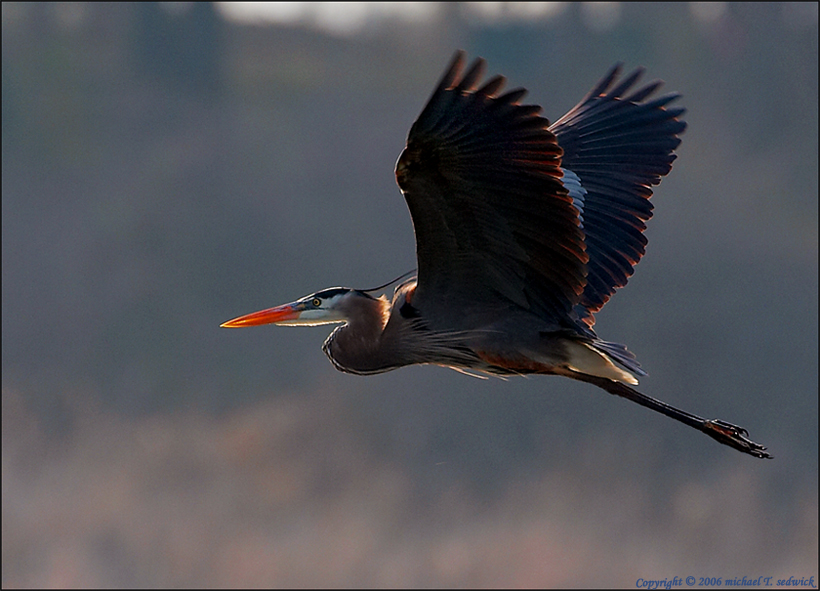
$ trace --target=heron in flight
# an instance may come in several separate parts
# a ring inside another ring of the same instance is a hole
[[[632,389],[646,373],[624,345],[601,340],[593,329],[594,315],[628,279],[646,250],[645,223],[652,215],[651,191],[670,170],[685,124],[680,118],[685,109],[669,105],[680,96],[674,93],[650,99],[662,82],[636,86],[642,68],[619,80],[621,65],[615,66],[575,107],[553,124],[539,115],[541,107],[520,103],[527,90],[520,88],[501,93],[506,79],[497,75],[482,83],[486,63],[480,57],[463,73],[465,55],[459,50],[411,130],[394,172],[412,217],[416,241],[417,271],[396,287],[391,301],[371,290],[331,287],[292,302],[230,320],[222,327],[242,327],[267,324],[306,326],[339,323],[322,348],[337,369],[354,374],[375,374],[414,364],[432,364],[495,375],[552,374],[587,382],[698,429],[719,442],[759,458],[771,458],[764,447],[748,439],[747,430],[723,421],[703,419]]]

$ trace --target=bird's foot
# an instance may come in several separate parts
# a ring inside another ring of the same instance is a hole
[[[741,427],[726,422],[721,420],[706,420],[704,423],[704,432],[719,442],[751,455],[755,457],[771,459],[773,456],[766,452],[766,447],[752,441],[748,437],[748,432]]]

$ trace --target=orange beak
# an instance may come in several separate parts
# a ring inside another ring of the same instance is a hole
[[[297,320],[304,309],[297,304],[286,304],[281,306],[252,313],[230,320],[220,325],[220,327],[235,328],[285,322]]]

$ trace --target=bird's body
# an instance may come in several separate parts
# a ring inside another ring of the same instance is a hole
[[[616,345],[577,335],[572,331],[554,326],[528,311],[512,305],[490,309],[465,307],[464,313],[429,320],[422,310],[413,305],[417,282],[413,280],[397,287],[392,302],[383,297],[376,298],[363,291],[353,290],[344,294],[343,308],[349,321],[334,330],[322,348],[337,368],[348,373],[365,374],[379,373],[407,365],[428,363],[498,375],[555,374],[575,377],[575,373],[582,372],[636,385],[637,380],[610,360],[606,347],[618,349]],[[624,362],[631,363],[634,371],[643,375],[639,367],[624,355]]]
[[[573,109],[553,125],[539,115],[540,107],[520,104],[524,89],[499,94],[505,80],[498,75],[480,86],[484,62],[478,59],[462,77],[463,54],[459,52],[409,133],[407,144],[396,165],[396,177],[412,216],[416,237],[417,275],[396,287],[392,301],[350,288],[330,288],[285,305],[240,317],[222,326],[236,327],[271,323],[297,325],[340,323],[322,347],[337,369],[350,373],[373,374],[412,364],[432,364],[499,375],[556,374],[588,382],[695,427],[723,443],[758,457],[769,457],[764,448],[746,439],[744,430],[724,422],[701,419],[631,389],[645,372],[625,346],[600,340],[593,329],[594,315],[628,279],[644,252],[646,240],[642,233],[652,213],[651,190],[670,169],[685,125],[680,119],[684,109],[668,106],[678,94],[646,100],[660,85],[660,81],[635,89],[640,69],[619,82],[617,66]]]

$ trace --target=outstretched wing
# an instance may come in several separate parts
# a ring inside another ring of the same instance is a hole
[[[565,325],[585,288],[587,256],[578,211],[561,180],[561,151],[546,119],[538,116],[541,107],[519,104],[526,91],[520,88],[499,96],[505,78],[497,75],[479,87],[486,62],[478,58],[462,77],[464,54],[459,51],[409,134],[406,148],[397,162],[396,175],[410,210],[415,230],[419,283],[412,303],[424,309],[425,315],[469,310],[469,303],[484,310],[514,304],[532,311],[551,323]]]
[[[618,64],[600,81],[580,103],[550,127],[563,151],[564,182],[580,214],[589,261],[586,287],[576,310],[590,327],[594,322],[593,313],[599,310],[617,289],[625,285],[646,249],[645,222],[652,216],[651,187],[658,184],[669,171],[676,156],[673,151],[680,143],[678,136],[687,125],[678,118],[686,111],[682,108],[665,108],[680,95],[670,94],[645,102],[662,84],[659,80],[633,90],[643,70],[639,68],[616,85],[621,68]]]

